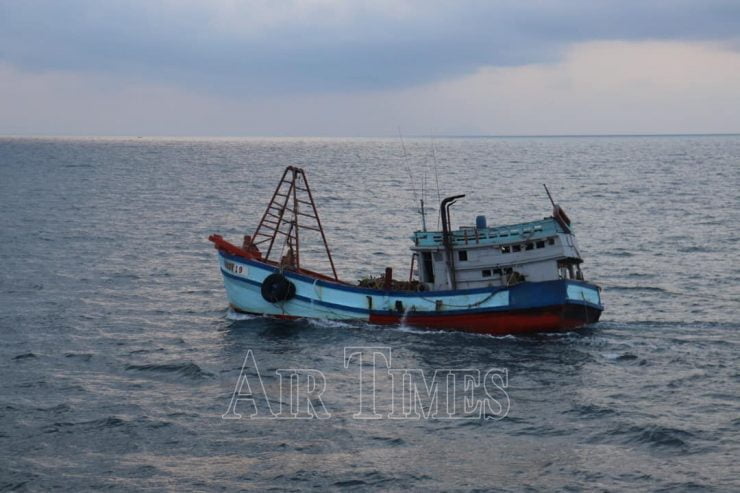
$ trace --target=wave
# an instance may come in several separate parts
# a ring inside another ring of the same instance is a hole
[[[657,292],[669,294],[671,293],[667,290],[656,286],[625,286],[615,285],[613,286],[605,286],[605,290],[612,291],[638,291]]]
[[[123,428],[133,428],[143,426],[149,429],[168,428],[174,425],[168,421],[152,420],[143,416],[133,420],[128,420],[115,416],[107,416],[100,418],[91,420],[74,422],[55,422],[42,428],[43,433],[60,433],[65,432],[74,433],[77,429],[96,430],[102,431]]]
[[[632,353],[627,352],[625,353],[604,353],[603,355],[605,359],[616,361],[630,361],[637,360],[638,356]]]
[[[633,253],[626,251],[614,251],[610,252],[605,252],[605,255],[613,257],[633,257],[634,255]]]
[[[306,322],[311,326],[321,328],[356,328],[357,325],[348,322],[336,320],[326,319],[306,319]]]
[[[543,332],[536,334],[539,336],[549,337],[564,338],[579,337],[583,335],[583,334],[577,331],[568,331],[564,332]]]
[[[576,405],[571,409],[564,412],[567,414],[576,414],[585,418],[602,418],[608,416],[615,415],[616,411],[609,408],[592,404],[579,404],[581,405]]]
[[[93,357],[93,354],[89,353],[76,353],[68,352],[70,353],[65,353],[64,356],[66,358],[78,359],[85,362],[89,362]]]
[[[389,445],[397,446],[404,445],[405,441],[401,438],[395,437],[373,436],[371,438],[372,440],[385,443]]]
[[[126,421],[115,416],[107,416],[107,417],[94,420],[78,422],[54,422],[53,424],[46,426],[42,429],[44,433],[57,433],[65,431],[72,432],[72,429],[79,427],[101,430],[120,427],[126,425]]]
[[[611,442],[616,441],[622,444],[629,445],[644,445],[652,449],[676,452],[688,452],[691,440],[695,438],[694,434],[685,430],[658,425],[631,425],[623,424],[596,435],[597,441],[602,441]]]
[[[68,405],[63,403],[58,405],[46,408],[40,407],[35,408],[36,411],[44,412],[48,412],[56,414],[62,414],[70,411],[73,409]]]
[[[378,489],[402,490],[411,487],[411,489],[419,489],[412,487],[421,481],[426,481],[430,479],[428,475],[420,474],[404,473],[391,475],[382,473],[379,471],[372,471],[363,474],[359,474],[352,477],[333,482],[331,486],[344,490],[345,489],[355,490]]]
[[[441,329],[433,330],[421,328],[405,325],[393,325],[392,328],[400,332],[411,334],[422,335],[442,335],[449,334],[452,330],[447,330]]]
[[[238,321],[251,320],[261,318],[260,316],[256,315],[246,314],[234,311],[233,309],[229,308],[227,311],[225,316],[227,320]]]
[[[94,167],[93,165],[89,164],[66,164],[61,167],[66,168],[85,168],[90,169]]]
[[[12,359],[14,360],[18,360],[33,359],[37,358],[37,355],[31,352],[27,352],[29,353],[25,353],[17,355]]]
[[[127,365],[125,369],[128,371],[150,372],[161,373],[174,373],[178,375],[194,379],[199,379],[211,377],[214,375],[203,370],[196,364],[191,362],[177,364],[173,363],[169,364],[155,364],[133,365]]]

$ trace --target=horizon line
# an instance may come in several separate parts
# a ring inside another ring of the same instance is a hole
[[[349,139],[396,139],[399,135],[356,135],[352,136],[330,135],[200,135],[193,134],[161,135],[106,134],[0,134],[0,138],[4,139],[11,138],[79,138],[122,139],[248,139],[268,138],[281,139]],[[593,134],[584,133],[562,134],[412,134],[402,136],[406,138],[418,138],[467,139],[505,138],[574,138],[595,137],[599,138],[618,137],[700,137],[723,136],[740,136],[740,132],[702,132],[700,133],[615,133]]]

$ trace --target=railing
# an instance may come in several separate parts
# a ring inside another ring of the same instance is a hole
[[[456,245],[495,244],[503,244],[534,239],[539,239],[562,232],[553,218],[548,218],[542,220],[524,223],[482,229],[466,228],[450,232],[451,241]],[[443,245],[443,232],[416,232],[414,236],[415,244],[419,246],[426,246]]]

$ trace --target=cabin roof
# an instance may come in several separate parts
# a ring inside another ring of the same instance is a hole
[[[502,245],[546,238],[565,232],[555,219],[551,217],[536,221],[478,229],[474,227],[465,227],[452,231],[452,246],[471,246]],[[443,245],[442,238],[444,233],[440,231],[415,231],[413,238],[416,247],[438,247]]]

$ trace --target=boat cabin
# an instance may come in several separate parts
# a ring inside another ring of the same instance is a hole
[[[584,279],[580,267],[582,261],[575,237],[557,207],[554,216],[537,221],[503,226],[487,227],[485,216],[477,216],[475,226],[463,226],[454,231],[416,231],[412,238],[414,245],[410,248],[413,252],[417,278],[426,290],[446,290],[480,288],[494,286],[506,286],[526,281],[537,282],[561,279]],[[448,225],[448,217],[443,211],[443,227]]]

